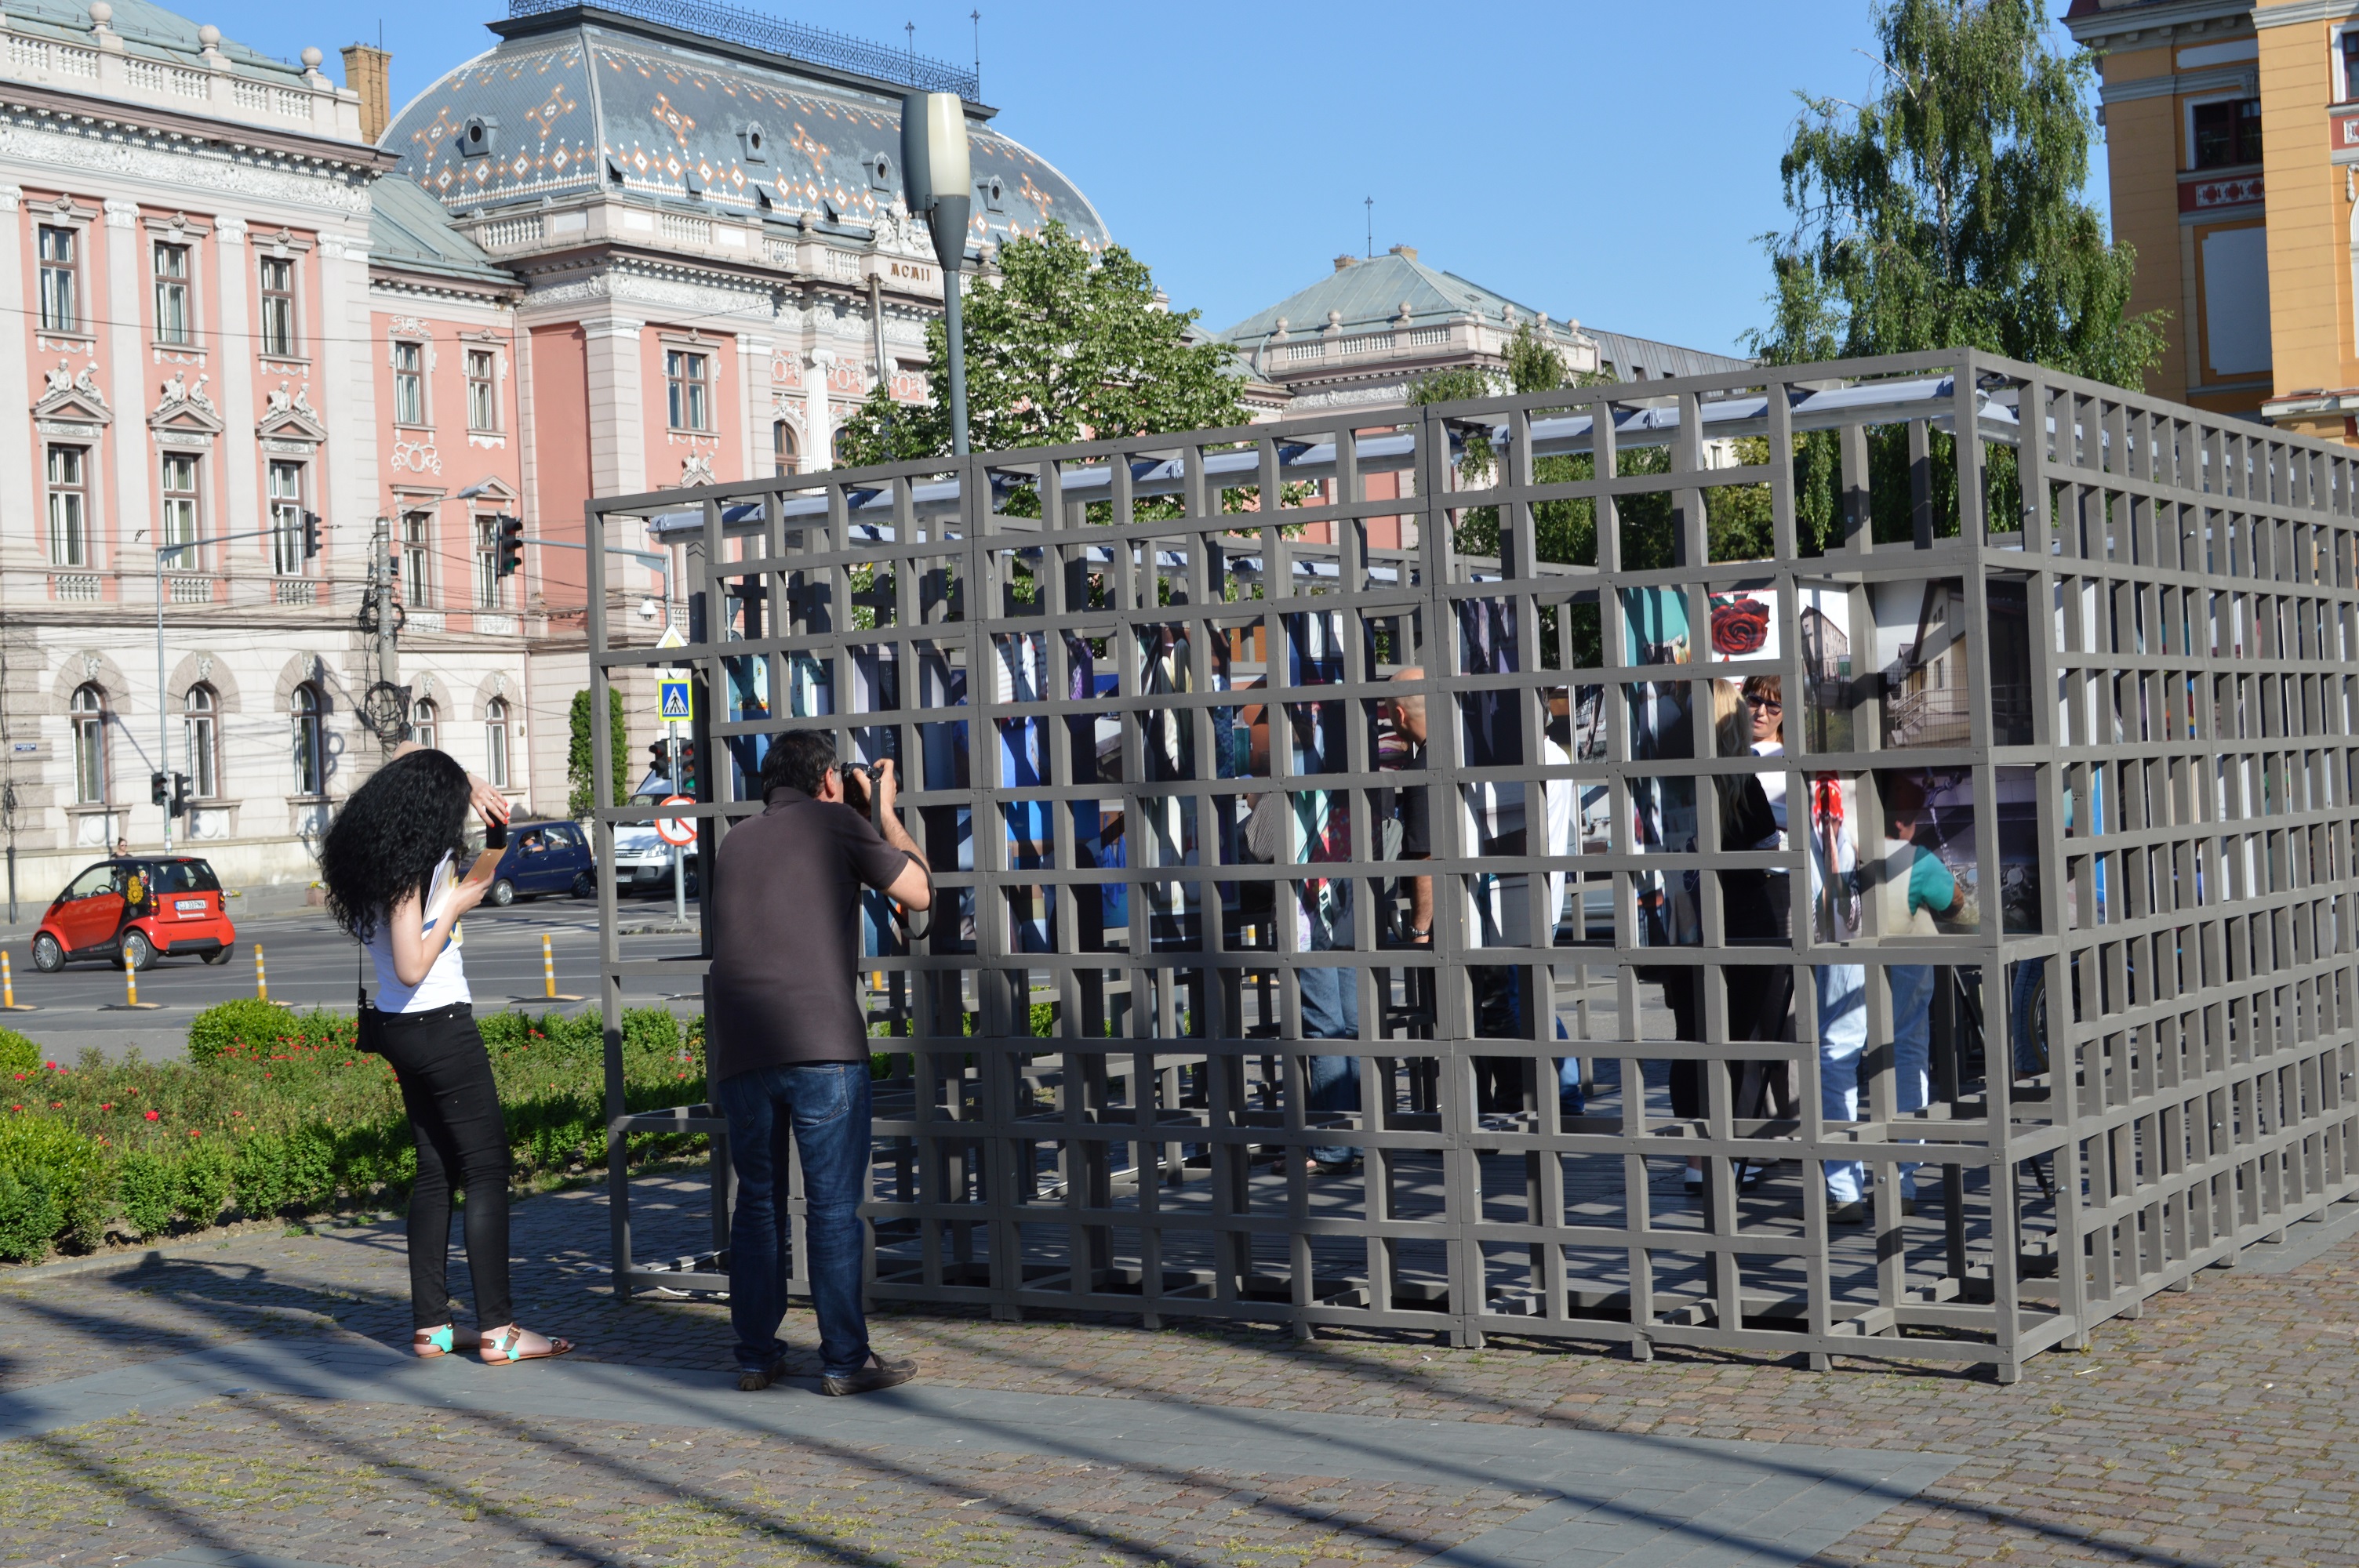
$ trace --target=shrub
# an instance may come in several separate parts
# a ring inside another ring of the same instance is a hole
[[[179,1172],[159,1156],[143,1149],[126,1152],[118,1163],[116,1177],[117,1193],[125,1215],[145,1238],[157,1237],[168,1229],[176,1210],[180,1184]]]
[[[0,1167],[0,1260],[16,1262],[35,1259],[46,1251],[52,1238],[64,1227],[64,1206],[56,1197],[49,1173],[37,1170],[21,1173]]]
[[[296,1017],[289,1009],[257,998],[245,998],[222,1003],[198,1012],[190,1024],[187,1051],[190,1061],[207,1065],[228,1055],[250,1050],[290,1033]]]
[[[304,1125],[286,1136],[283,1171],[284,1195],[278,1206],[308,1211],[326,1206],[334,1195],[336,1184],[335,1146],[332,1139],[317,1125]]]
[[[31,1073],[38,1070],[44,1062],[41,1047],[24,1035],[13,1030],[0,1028],[0,1073]]]
[[[15,1261],[38,1256],[60,1231],[85,1246],[101,1240],[112,1199],[111,1172],[97,1147],[65,1120],[47,1116],[16,1114],[0,1120],[0,1259]]]
[[[224,1140],[212,1139],[195,1141],[178,1162],[173,1198],[176,1212],[201,1227],[217,1223],[229,1200],[233,1183],[233,1162]]]
[[[238,1207],[250,1219],[275,1214],[286,1206],[293,1194],[287,1169],[287,1138],[272,1131],[255,1131],[238,1138],[232,1160],[233,1177]]]

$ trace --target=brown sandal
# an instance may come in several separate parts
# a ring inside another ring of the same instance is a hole
[[[510,1325],[495,1334],[482,1336],[479,1345],[479,1355],[486,1366],[503,1366],[533,1359],[550,1358],[565,1355],[577,1348],[573,1342],[556,1336],[549,1336],[550,1348],[541,1351],[523,1351],[516,1347],[524,1331],[515,1325]]]
[[[419,1328],[413,1333],[412,1353],[419,1358],[437,1358],[452,1354],[459,1348],[453,1325],[447,1324],[435,1328]]]

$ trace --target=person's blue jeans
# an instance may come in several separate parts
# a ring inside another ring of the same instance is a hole
[[[1310,1039],[1356,1039],[1360,1030],[1355,971],[1346,968],[1305,968],[1298,971],[1304,1037]],[[1312,1118],[1330,1116],[1359,1108],[1359,1084],[1355,1059],[1350,1055],[1311,1055],[1306,1059],[1307,1111]],[[1330,1164],[1344,1163],[1358,1154],[1355,1146],[1314,1146],[1308,1152],[1312,1159]]]
[[[1855,965],[1814,966],[1822,1118],[1832,1122],[1858,1120],[1858,1071],[1866,1039],[1865,968]],[[1824,1170],[1830,1203],[1842,1205],[1860,1199],[1864,1166],[1859,1161],[1826,1161]]]
[[[1904,1114],[1921,1109],[1929,1103],[1930,1017],[1936,971],[1934,966],[1891,966],[1887,970],[1893,1009],[1896,1112]],[[1918,1162],[1901,1162],[1897,1172],[1903,1195],[1913,1199]]]
[[[806,1208],[806,1267],[820,1333],[822,1373],[842,1378],[861,1369],[870,1357],[862,1292],[865,1232],[857,1209],[866,1192],[871,1158],[871,1092],[868,1064],[864,1061],[773,1066],[736,1074],[718,1084],[713,1097],[727,1120],[737,1188],[731,1228],[731,1313],[740,1368],[767,1368],[785,1350],[777,1334],[787,1309],[789,1220],[784,1188],[790,1136],[801,1162]]]
[[[2044,960],[2022,960],[2010,965],[2009,1027],[2016,1069],[2020,1075],[2030,1076],[2049,1070],[2039,1060],[2039,1050],[2035,1039],[2033,1011],[2045,966]]]

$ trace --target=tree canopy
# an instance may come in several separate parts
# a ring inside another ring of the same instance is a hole
[[[1199,311],[1171,311],[1158,298],[1149,268],[1120,245],[1095,250],[1053,222],[1039,235],[1014,237],[997,253],[998,282],[971,287],[963,299],[965,368],[971,443],[976,452],[1228,426],[1246,422],[1226,345],[1189,340]],[[880,384],[842,431],[840,461],[853,465],[948,454],[953,449],[947,402],[947,333],[941,318],[928,324],[929,379],[937,395],[929,405],[898,404]]]
[[[2135,388],[2160,352],[2159,316],[2125,317],[2136,261],[2130,246],[2108,243],[2102,217],[2082,198],[2094,128],[2085,94],[2094,66],[2085,50],[2061,56],[2049,46],[2044,0],[1886,0],[1876,18],[1883,90],[1864,105],[1800,93],[1806,110],[1780,164],[1786,201],[1796,221],[1789,234],[1763,236],[1774,265],[1773,319],[1750,342],[1764,359],[1783,363],[1970,345]]]

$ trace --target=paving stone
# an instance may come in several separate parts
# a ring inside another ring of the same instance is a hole
[[[1720,1444],[1766,1465],[1809,1449],[1940,1456],[1948,1472],[1918,1491],[1867,1492],[1842,1537],[1811,1549],[1810,1563],[2351,1563],[2359,1532],[2343,1455],[2357,1435],[2345,1390],[2359,1350],[2359,1238],[2347,1237],[2278,1272],[2218,1270],[2097,1333],[2089,1354],[2041,1356],[2008,1388],[1933,1367],[1842,1362],[1828,1374],[1721,1354],[1663,1349],[1647,1364],[1614,1358],[1606,1346],[1497,1337],[1484,1350],[1451,1350],[1419,1338],[1327,1331],[1307,1343],[1250,1326],[1186,1323],[1151,1334],[1128,1324],[887,1311],[874,1320],[879,1346],[919,1359],[925,1393],[1054,1396],[1200,1409],[1446,1423],[1453,1445],[1571,1433],[1636,1438],[1665,1465],[1688,1460],[1685,1440]],[[0,1444],[0,1561],[137,1562],[190,1548],[247,1551],[323,1563],[755,1562],[1229,1563],[1232,1539],[1256,1539],[1262,1564],[1507,1561],[1509,1545],[1544,1541],[1563,1563],[1615,1551],[1578,1514],[1440,1458],[1425,1475],[1389,1479],[1292,1474],[1231,1464],[1163,1473],[1149,1451],[1111,1466],[1065,1456],[795,1444],[774,1434],[248,1393]],[[295,1238],[249,1235],[136,1271],[46,1281],[0,1273],[0,1398],[190,1357],[326,1357],[408,1342],[402,1228],[377,1221]],[[603,1196],[582,1191],[516,1205],[516,1289],[523,1320],[588,1340],[585,1364],[723,1379],[731,1366],[725,1306],[705,1302],[614,1299],[606,1287]],[[694,1249],[710,1232],[703,1195],[693,1181],[638,1183],[633,1217],[651,1250]],[[1799,1479],[1780,1507],[1764,1508],[1699,1562],[1802,1561],[1771,1534],[1811,1504]],[[788,1321],[798,1376],[816,1373],[811,1320],[799,1309]],[[1661,1476],[1662,1516],[1717,1517]],[[557,1366],[490,1370],[444,1366],[522,1390]]]

